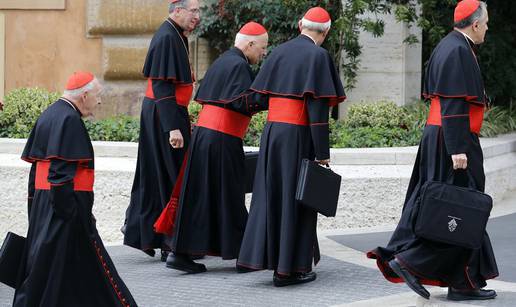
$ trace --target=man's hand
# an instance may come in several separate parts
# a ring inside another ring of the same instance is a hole
[[[314,160],[321,165],[329,165],[330,161],[330,159],[320,160],[316,160],[318,159]]]
[[[466,169],[467,167],[467,157],[465,153],[461,153],[463,154],[459,154],[453,155],[451,156],[453,164],[453,168],[454,170],[461,169]]]
[[[178,148],[183,148],[184,144],[184,140],[180,130],[178,129],[177,129],[169,132],[169,142],[172,147],[173,148],[177,149]]]

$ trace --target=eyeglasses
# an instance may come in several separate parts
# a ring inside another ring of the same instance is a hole
[[[195,15],[200,15],[201,11],[200,13],[200,9],[196,8],[192,9],[181,8],[183,9],[190,13],[190,14]]]

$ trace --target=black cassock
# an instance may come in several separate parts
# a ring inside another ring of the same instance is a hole
[[[312,39],[303,34],[275,48],[266,60],[251,87],[253,91],[267,96],[269,108],[268,121],[262,134],[250,212],[238,260],[236,265],[256,270],[265,269],[275,270],[281,274],[288,275],[294,272],[309,272],[312,268],[312,261],[318,262],[319,258],[316,230],[317,222],[317,212],[299,205],[295,199],[298,173],[303,159],[329,159],[329,135],[328,118],[329,107],[343,101],[345,96],[341,81],[329,53],[324,49],[316,45]]]
[[[412,229],[413,217],[411,216],[419,195],[420,187],[427,181],[445,181],[452,170],[451,154],[467,153],[467,167],[473,178],[476,189],[484,192],[485,184],[485,176],[483,166],[483,155],[478,136],[481,127],[486,100],[481,72],[474,53],[475,45],[461,33],[453,30],[437,46],[431,56],[426,72],[424,87],[424,96],[431,101],[430,114],[425,127],[407,193],[400,221],[387,246],[378,248],[368,253],[368,257],[375,259],[386,279],[392,282],[403,282],[390,268],[388,262],[394,257],[424,284],[443,286],[451,286],[457,289],[483,288],[486,284],[486,280],[498,276],[498,270],[488,234],[484,233],[484,239],[481,249],[472,250],[417,238]],[[468,177],[466,171],[456,171],[454,175],[454,184],[468,187]]]
[[[29,225],[26,244],[20,269],[17,288],[13,302],[13,306],[136,306],[134,299],[117,272],[99,236],[92,213],[93,199],[94,164],[93,149],[87,132],[79,113],[72,103],[62,98],[50,106],[40,117],[30,135],[21,158],[32,164],[29,180]]]
[[[248,91],[254,77],[250,67],[242,51],[236,48],[232,48],[219,57],[208,70],[194,99],[203,105],[199,120],[194,129],[188,155],[188,160],[183,180],[174,232],[172,250],[180,254],[221,256],[224,260],[237,258],[248,215],[245,205],[245,174],[243,144],[242,139],[248,127],[252,114],[267,107],[260,104],[259,95]]]
[[[148,79],[148,87],[142,105],[137,165],[131,195],[130,203],[126,213],[124,244],[138,249],[145,250],[158,248],[168,251],[169,247],[163,235],[154,232],[153,225],[168,202],[190,140],[190,124],[187,106],[191,98],[194,80],[188,57],[188,42],[181,28],[170,19],[167,19],[156,32],[151,42],[142,74]],[[184,147],[180,149],[173,149],[169,142],[169,132],[176,129],[180,130],[184,140]]]

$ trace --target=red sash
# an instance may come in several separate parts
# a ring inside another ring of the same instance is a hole
[[[197,126],[207,128],[237,137],[243,139],[247,131],[251,118],[237,112],[220,107],[207,104],[204,104],[199,116]]]
[[[306,106],[304,100],[287,98],[276,97],[272,97],[269,99],[269,103],[268,122],[278,122],[305,126],[309,125],[308,114]]]
[[[177,83],[179,84],[175,84],[175,97],[177,104],[186,107],[188,107],[193,91],[193,84],[181,84]],[[149,77],[145,96],[148,98],[152,99],[156,99],[154,95],[153,89],[152,86],[152,79],[150,78]]]
[[[94,169],[87,168],[84,164],[78,163],[76,173],[73,179],[74,187],[74,191],[81,191],[92,192],[94,184]],[[36,168],[35,189],[44,190],[50,190],[51,186],[51,182],[48,182],[48,177],[50,165],[51,161],[37,161]]]
[[[469,103],[469,111],[470,131],[474,133],[479,134],[481,129],[484,115],[484,106],[476,104]],[[442,126],[442,119],[441,112],[440,99],[437,95],[437,97],[432,97],[431,102],[429,115],[427,120],[427,124],[430,125]]]

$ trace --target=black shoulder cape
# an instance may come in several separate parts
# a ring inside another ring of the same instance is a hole
[[[436,96],[453,98],[463,98],[468,102],[484,104],[486,99],[485,98],[484,85],[480,69],[475,56],[473,49],[468,40],[463,34],[457,31],[452,31],[444,38],[440,42],[433,51],[427,66],[424,84],[423,96],[427,98],[431,98]]]
[[[87,131],[79,112],[72,107],[68,102],[63,99],[59,99],[51,105],[41,114],[32,130],[28,139],[22,155],[22,159],[29,162],[33,162],[55,158],[70,161],[86,161],[93,160],[93,148]]]
[[[182,34],[182,29],[169,18],[163,23],[153,37],[151,41],[143,69],[143,73],[146,78],[161,79],[171,79],[178,83],[192,84],[193,80],[188,53],[188,41]]]
[[[207,71],[204,78],[194,99],[200,103],[210,102],[215,103],[229,103],[240,98],[251,86],[253,79],[253,73],[242,51],[237,48],[231,48],[218,58]]]
[[[284,43],[275,48],[264,62],[256,78],[251,87],[251,89],[257,92],[282,96],[287,96],[302,97],[306,94],[311,94],[315,99],[324,98],[328,98],[335,103],[339,103],[345,100],[346,96],[339,75],[329,54],[324,48],[318,46],[308,37],[303,34],[298,37]]]

